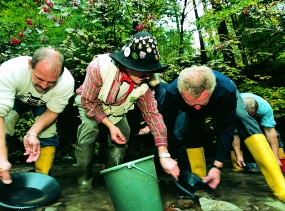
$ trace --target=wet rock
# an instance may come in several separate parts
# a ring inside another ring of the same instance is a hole
[[[62,205],[62,202],[57,202],[52,205],[53,207],[57,207]]]
[[[285,203],[284,203],[280,201],[276,201],[272,202],[265,202],[263,203],[273,208],[277,211],[284,211],[285,209]]]
[[[203,211],[216,211],[225,210],[238,211],[242,211],[242,209],[241,209],[235,205],[225,201],[221,201],[209,199],[204,197],[201,197],[199,200],[201,207]]]
[[[260,209],[255,205],[250,205],[250,208],[254,211],[259,211]]]
[[[47,207],[43,210],[46,211],[56,211],[56,208],[54,207]]]

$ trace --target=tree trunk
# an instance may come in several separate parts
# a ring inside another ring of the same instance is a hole
[[[198,24],[199,18],[197,8],[195,0],[191,1],[193,2],[194,10],[196,21],[196,25],[199,37],[200,50],[201,54],[201,62],[202,64],[206,64],[208,59],[207,58],[205,47],[202,36],[199,23]]]
[[[182,56],[184,51],[184,22],[186,17],[186,13],[185,10],[186,12],[187,2],[189,1],[185,0],[184,1],[184,3],[181,16],[180,27],[180,41],[179,52],[179,56]]]
[[[226,46],[222,44],[229,40],[229,34],[227,28],[227,26],[225,20],[224,20],[222,21],[221,21],[218,27],[218,32],[220,40],[221,46],[223,46],[223,48],[221,49],[223,56],[224,60],[229,66],[234,67],[236,66],[234,56],[232,52],[232,49],[230,45]],[[220,11],[223,9],[218,1],[211,1],[212,7],[214,11]]]
[[[244,48],[241,42],[237,44],[238,47],[241,52],[241,55],[243,64],[247,66],[248,65],[248,61],[246,55],[244,51]],[[236,19],[234,15],[232,15],[231,18],[232,19],[232,23],[236,36],[237,37],[241,37],[241,35],[240,31],[237,26]]]

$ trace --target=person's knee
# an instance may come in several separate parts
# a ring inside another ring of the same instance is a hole
[[[86,142],[90,143],[97,138],[98,135],[100,130],[99,129],[98,124],[93,123],[95,122],[89,122],[85,121],[78,127],[77,134],[78,140],[84,139],[85,141],[83,142],[87,143]]]
[[[15,110],[11,110],[7,115],[4,120],[5,124],[5,133],[11,135],[9,136],[13,136],[14,135],[16,123],[17,123],[20,117],[20,116]]]
[[[85,131],[90,131],[99,132],[99,130],[98,126],[92,123],[93,122],[87,122],[85,121],[81,123],[80,127],[83,128],[84,128]]]
[[[78,128],[77,133],[77,144],[91,144],[95,143],[97,137],[99,133],[99,127],[93,124],[88,124],[87,122],[83,122]]]

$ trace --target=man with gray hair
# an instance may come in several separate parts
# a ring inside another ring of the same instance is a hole
[[[279,144],[277,132],[275,128],[276,124],[272,107],[270,105],[266,100],[259,96],[251,93],[241,93],[241,97],[242,97],[246,107],[246,110],[250,116],[254,118],[257,122],[263,131],[268,142],[280,166],[281,164],[279,157],[279,151],[284,154],[283,148],[279,149]],[[231,152],[231,156],[235,169],[240,170],[246,165],[245,163],[243,154],[249,159],[248,164],[251,158],[251,157],[247,151],[243,146],[241,151],[241,144],[239,135],[237,130],[234,137],[233,146],[234,152]],[[248,165],[247,169],[251,167]]]
[[[186,113],[182,131],[182,138],[186,147],[186,150],[192,172],[205,180],[212,188],[216,188],[220,181],[220,175],[224,159],[232,142],[234,133],[236,109],[237,102],[236,97],[236,87],[226,76],[205,66],[192,66],[192,67],[184,69],[176,80],[170,84],[165,94],[162,114],[170,136],[177,113],[180,110]],[[206,139],[204,130],[205,120],[208,116],[212,116],[216,120],[218,128],[218,135],[217,148],[214,162],[206,178],[206,163],[204,154],[203,141]]]
[[[255,120],[246,112],[245,106],[241,97],[233,82],[227,77],[221,73],[204,66],[193,66],[183,70],[177,79],[172,82],[167,89],[164,99],[162,114],[169,134],[173,131],[173,124],[179,109],[186,113],[182,131],[182,138],[186,147],[186,150],[190,164],[191,171],[202,178],[204,182],[208,183],[210,187],[216,188],[220,182],[220,177],[225,157],[229,150],[233,141],[235,128],[237,128],[247,147],[256,161],[267,182],[277,197],[281,200],[285,201],[285,181],[283,175],[276,159],[266,139]],[[216,151],[213,163],[206,177],[206,165],[203,147],[205,139],[204,127],[206,122],[206,117],[212,117],[216,124],[217,130]]]
[[[0,178],[4,183],[8,184],[12,182],[11,177],[9,172],[11,165],[8,160],[8,151],[6,145],[11,144],[12,138],[15,132],[15,126],[21,115],[30,110],[35,119],[34,123],[28,130],[23,139],[25,151],[24,155],[28,156],[27,162],[35,162],[35,171],[41,173],[48,174],[52,166],[55,154],[56,147],[59,143],[56,127],[56,121],[59,114],[63,111],[74,91],[74,80],[70,72],[64,66],[64,56],[58,51],[51,47],[44,47],[35,51],[33,57],[25,56],[20,56],[9,60],[0,65],[0,70],[1,74],[0,81],[0,170]]]

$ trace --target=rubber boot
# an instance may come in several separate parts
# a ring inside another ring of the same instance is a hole
[[[109,168],[123,163],[125,156],[126,152],[126,148],[124,147],[118,147],[112,146],[108,148],[108,151],[106,161],[106,168]]]
[[[93,176],[92,168],[93,164],[94,149],[95,145],[93,144],[76,144],[75,149],[75,155],[77,163],[77,182],[80,187],[83,188],[89,189],[92,188]]]
[[[204,151],[203,147],[199,147],[201,148],[187,148],[186,150],[191,169],[191,172],[195,174],[201,178],[205,177],[206,175],[206,163],[205,158]]]
[[[236,171],[243,171],[244,169],[242,167],[238,166],[237,161],[236,163],[237,159],[234,151],[232,151],[230,152],[232,164],[233,165],[233,169],[231,170]],[[242,156],[242,151],[241,154]]]
[[[56,147],[54,146],[47,146],[40,149],[40,155],[38,159],[36,160],[35,164],[35,168],[36,172],[43,173],[48,175],[50,170],[52,167],[55,155],[56,149]]]
[[[279,146],[279,159],[285,159],[285,154],[283,148],[280,148]]]
[[[280,200],[284,202],[285,202],[285,180],[275,156],[266,139],[264,135],[262,134],[256,134],[251,136],[245,140],[245,143],[252,155],[259,167],[259,168],[264,176],[269,186],[272,190],[275,196]]]

